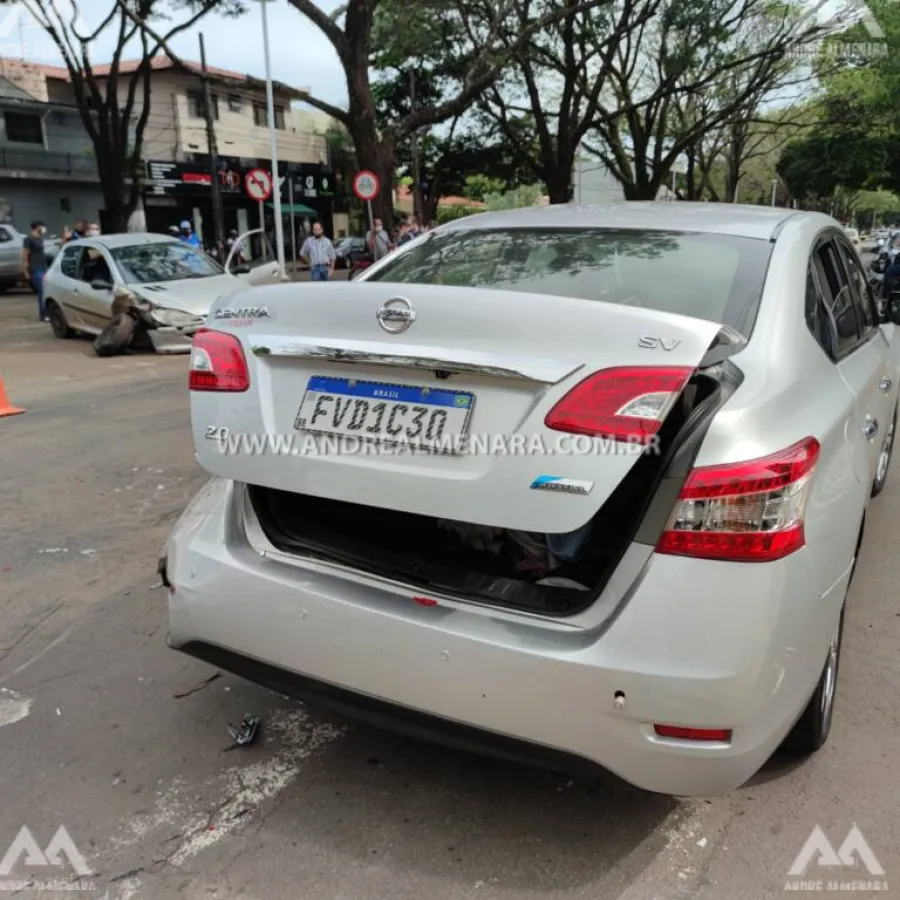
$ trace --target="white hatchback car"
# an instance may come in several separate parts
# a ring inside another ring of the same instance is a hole
[[[216,303],[211,326],[195,335],[190,376],[193,433],[199,461],[214,477],[177,522],[160,564],[169,593],[169,646],[273,688],[422,736],[567,768],[588,760],[647,790],[677,795],[708,795],[731,790],[748,780],[782,743],[805,755],[824,744],[831,725],[845,605],[870,497],[883,489],[891,456],[898,401],[895,331],[900,301],[884,317],[875,304],[856,252],[838,222],[820,214],[722,204],[627,203],[600,208],[557,206],[467,217],[418,239],[367,270],[357,282],[254,288]]]

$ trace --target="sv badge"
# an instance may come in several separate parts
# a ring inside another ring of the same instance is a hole
[[[682,342],[677,339],[670,339],[653,336],[641,336],[638,341],[638,346],[643,349],[661,349],[665,351],[672,351]]]

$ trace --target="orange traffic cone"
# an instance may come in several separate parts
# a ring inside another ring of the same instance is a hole
[[[24,413],[26,410],[12,405],[9,400],[3,382],[2,376],[0,376],[0,417],[10,416]]]

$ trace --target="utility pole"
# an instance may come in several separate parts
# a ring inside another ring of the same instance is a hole
[[[419,164],[417,131],[413,131],[410,136],[411,144],[411,163],[413,182],[413,210],[415,215],[422,219],[423,215]],[[415,70],[409,69],[409,83],[411,110],[414,114],[416,108],[416,95]]]
[[[214,235],[217,248],[224,245],[225,236],[224,229],[224,218],[218,170],[218,152],[213,115],[212,96],[206,61],[204,38],[202,32],[199,36],[199,42],[203,88],[203,100],[208,148],[208,154],[210,159],[211,195]]]

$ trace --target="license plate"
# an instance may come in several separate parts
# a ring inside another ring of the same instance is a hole
[[[466,392],[319,376],[310,378],[295,424],[296,429],[314,433],[392,444],[408,444],[418,449],[451,452],[467,432],[471,411],[474,405],[474,395]]]

